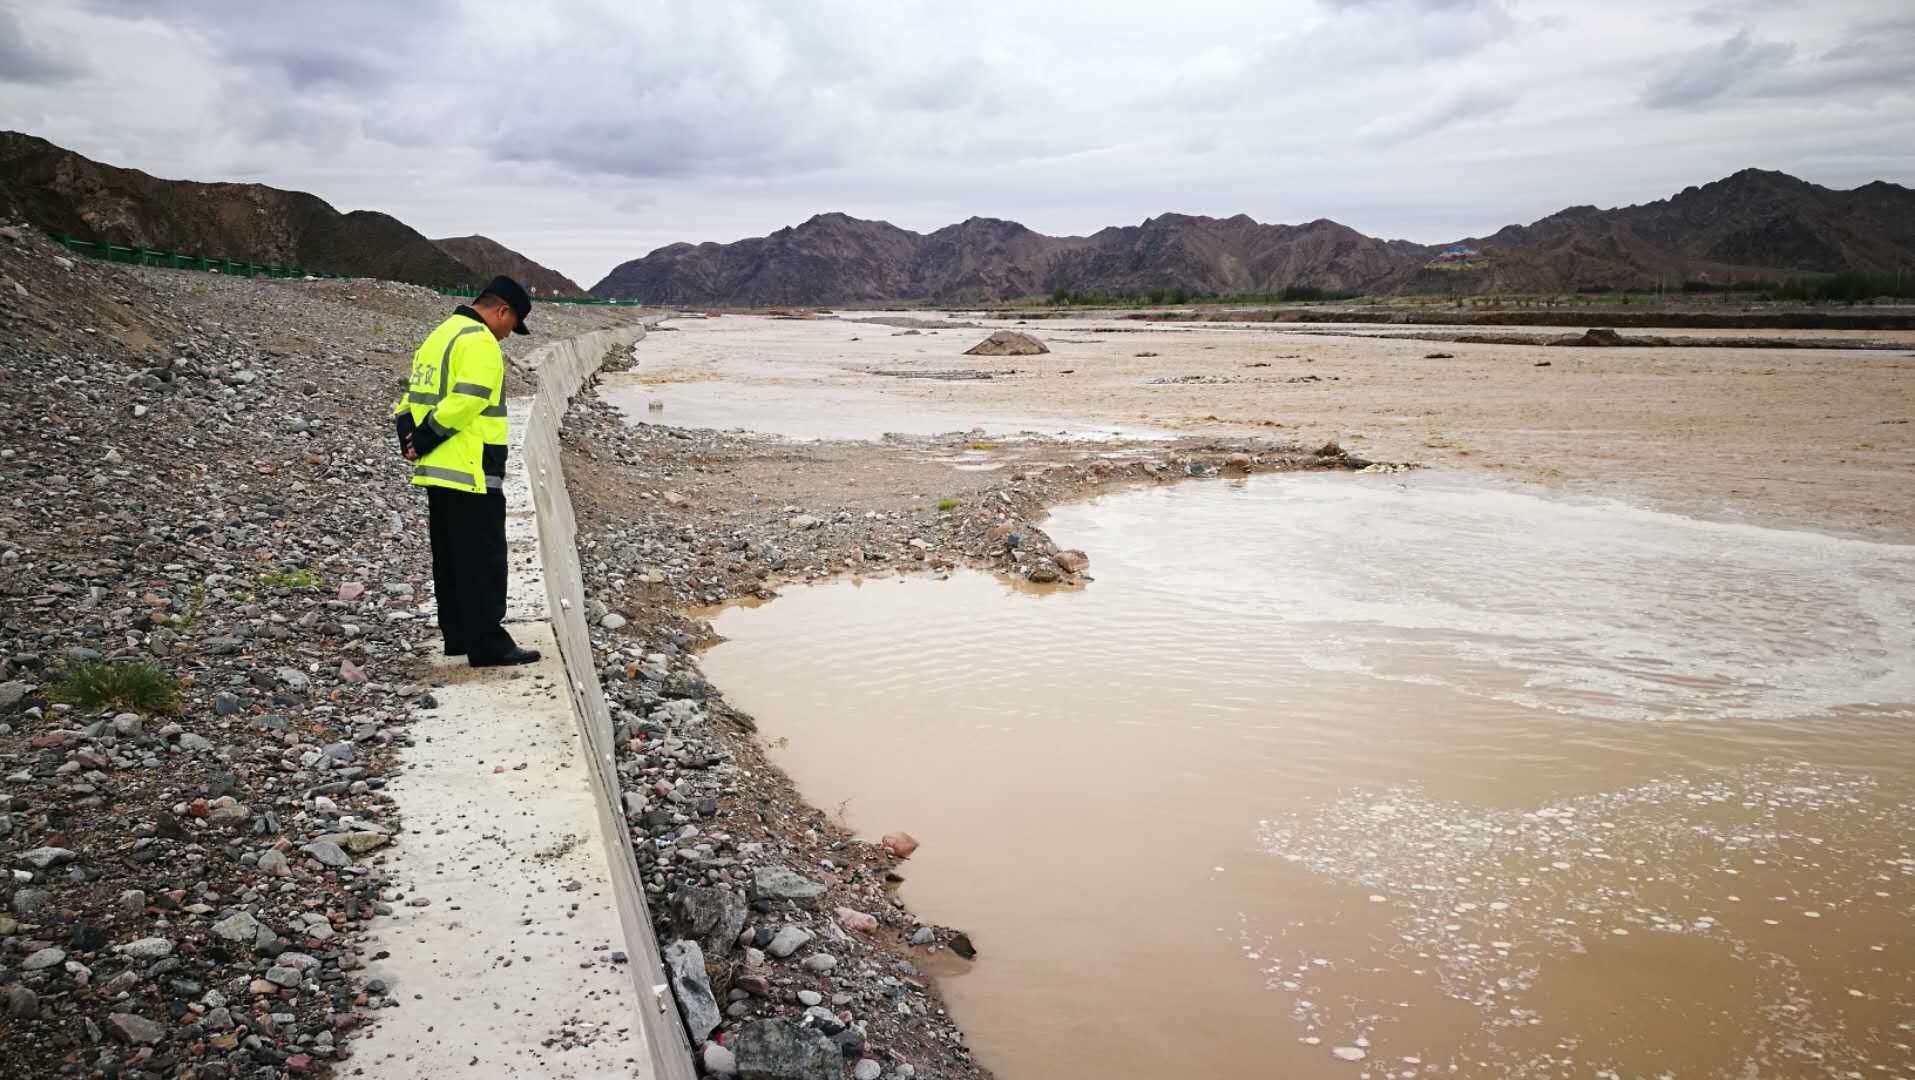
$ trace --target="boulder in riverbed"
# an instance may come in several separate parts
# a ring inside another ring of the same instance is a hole
[[[997,331],[967,351],[965,355],[1000,356],[1033,355],[1049,353],[1049,348],[1033,337],[1022,333],[1010,331]]]

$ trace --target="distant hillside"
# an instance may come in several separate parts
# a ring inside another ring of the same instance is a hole
[[[1046,294],[1058,289],[1123,293],[1178,287],[1205,294],[1269,293],[1297,285],[1368,292],[1542,292],[1786,276],[1791,273],[1915,268],[1915,191],[1880,181],[1849,191],[1833,191],[1777,172],[1746,171],[1647,205],[1613,209],[1572,207],[1535,223],[1443,246],[1379,240],[1327,219],[1294,226],[1261,224],[1244,215],[1224,219],[1168,214],[1083,237],[1047,237],[1012,221],[976,218],[926,235],[837,213],[819,214],[800,225],[729,244],[674,244],[622,264],[590,290],[595,296],[680,305],[854,304],[904,301],[973,302]]]
[[[397,219],[371,210],[341,213],[314,195],[258,185],[168,180],[96,162],[36,137],[14,132],[0,132],[0,187],[15,211],[45,231],[122,244],[437,286],[469,285],[477,276],[461,262]]]
[[[482,282],[504,273],[541,296],[578,297],[586,293],[576,282],[485,236],[473,235],[464,237],[434,239],[432,243],[478,275],[473,280]]]

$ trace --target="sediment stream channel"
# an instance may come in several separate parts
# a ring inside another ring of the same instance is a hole
[[[808,798],[867,836],[904,828],[921,839],[903,896],[922,918],[970,931],[979,960],[942,987],[981,1056],[1001,1077],[1865,1076],[1908,1074],[1915,1002],[1915,746],[1915,547],[1705,520],[1432,472],[1389,476],[1271,476],[1128,491],[1057,510],[1045,526],[1060,543],[1094,553],[1093,584],[1054,592],[974,573],[833,581],[718,614],[705,672],[760,728]]]

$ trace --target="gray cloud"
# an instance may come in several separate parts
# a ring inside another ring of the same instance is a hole
[[[26,32],[15,15],[8,10],[0,9],[0,82],[27,84],[48,84],[68,81],[80,75],[84,69],[66,56],[42,45]]]
[[[1722,42],[1693,50],[1671,61],[1648,85],[1643,95],[1644,104],[1659,108],[1692,106],[1717,98],[1739,84],[1763,77],[1765,70],[1787,61],[1794,52],[1794,47],[1786,44],[1758,42],[1745,30]]]
[[[975,215],[1012,218],[1045,232],[1082,234],[1172,210],[1282,222],[1331,216],[1370,233],[1432,241],[1479,235],[1571,205],[1644,202],[1758,163],[1827,183],[1915,179],[1915,103],[1901,57],[1915,54],[1915,28],[1874,0],[1824,0],[1813,6],[1761,0],[1679,0],[1667,10],[1573,0],[1216,0],[1108,0],[1095,14],[1016,0],[782,1],[564,0],[506,8],[479,0],[336,0],[318,8],[203,0],[0,1],[0,126],[29,130],[93,157],[170,176],[257,181],[311,191],[343,208],[385,209],[432,236],[486,232],[588,283],[618,261],[675,240],[735,240],[835,209],[923,230]],[[49,49],[84,41],[84,70]]]

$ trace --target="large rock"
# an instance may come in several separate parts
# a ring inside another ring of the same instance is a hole
[[[730,1041],[740,1076],[747,1080],[840,1080],[843,1069],[843,1057],[837,1046],[811,1028],[791,1019],[764,1019],[745,1024]]]
[[[754,874],[752,885],[752,898],[757,899],[782,899],[806,902],[814,901],[826,894],[826,886],[819,882],[806,878],[787,868],[778,866],[766,866],[758,869]]]
[[[689,1036],[694,1044],[702,1044],[723,1021],[705,966],[702,950],[696,942],[680,939],[667,946],[663,954],[666,965],[671,974],[671,985]]]
[[[728,889],[687,885],[681,887],[672,898],[671,909],[675,925],[681,934],[697,939],[705,951],[715,956],[724,957],[734,948],[747,916],[747,906],[742,898]]]
[[[966,355],[998,356],[1009,355],[1036,355],[1050,352],[1047,346],[1025,334],[1012,331],[997,331],[967,351]]]

